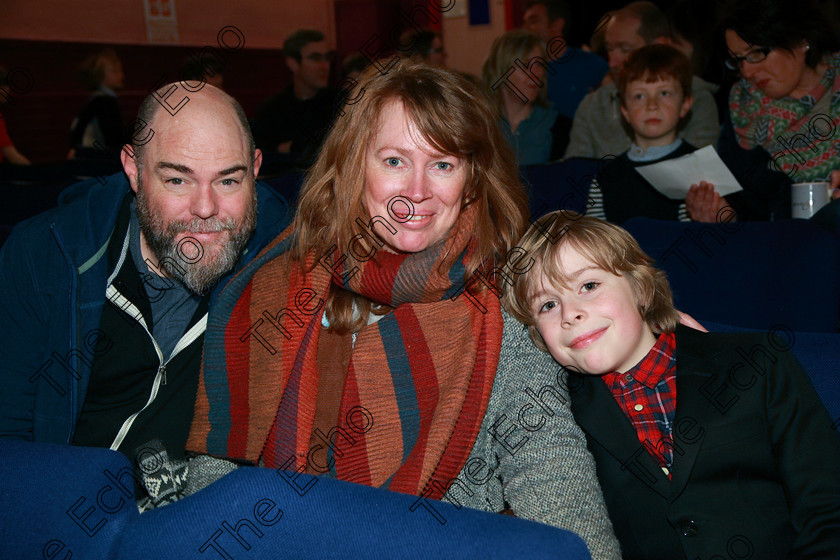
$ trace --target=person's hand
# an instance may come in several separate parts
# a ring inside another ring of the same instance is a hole
[[[680,318],[680,323],[683,325],[702,332],[708,332],[708,330],[704,327],[696,320],[691,316],[685,313],[678,311]]]
[[[833,170],[830,175],[830,185],[831,189],[832,199],[836,199],[840,198],[840,170]]]
[[[711,223],[715,223],[720,210],[728,206],[726,199],[720,196],[715,189],[713,185],[702,180],[699,185],[692,184],[686,196],[686,207],[692,220],[702,222]]]

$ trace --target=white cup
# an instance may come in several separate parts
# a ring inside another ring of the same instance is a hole
[[[792,218],[800,218],[809,219],[831,200],[830,185],[828,182],[811,182],[809,183],[796,183],[791,186]]]

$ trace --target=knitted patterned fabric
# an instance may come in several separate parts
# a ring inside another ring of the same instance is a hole
[[[455,297],[463,287],[466,258],[470,252],[475,210],[469,206],[445,240],[421,252],[399,255],[380,250],[368,261],[361,262],[336,250],[325,255],[310,255],[302,268],[290,260],[292,225],[226,287],[205,334],[205,355],[188,449],[277,468],[304,470],[309,456],[318,385],[317,349],[326,299],[331,283],[341,280],[343,287],[376,302],[394,307],[394,311],[358,332],[347,371],[337,426],[323,437],[330,473],[340,479],[417,495],[434,479],[445,484],[459,473],[471,450],[486,410],[501,349],[502,319],[498,298],[486,290],[475,295],[486,309],[484,313],[466,297]],[[334,274],[317,261],[338,265]]]
[[[745,79],[741,79],[731,89],[729,105],[734,129],[740,146],[748,150],[758,146],[763,147],[773,159],[770,166],[789,175],[794,182],[826,180],[832,170],[838,168],[837,158],[840,153],[840,62],[840,54],[835,54],[826,59],[827,69],[819,84],[800,99],[789,97],[773,100]]]

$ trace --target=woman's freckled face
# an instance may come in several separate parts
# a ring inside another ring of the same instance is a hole
[[[405,111],[402,102],[393,99],[383,105],[378,129],[369,144],[366,156],[363,203],[370,217],[382,216],[398,231],[394,235],[381,226],[376,231],[391,252],[416,252],[421,251],[443,240],[457,221],[463,202],[467,173],[467,163],[465,159],[438,151],[422,138],[420,132]],[[397,196],[410,200],[413,208],[408,210],[405,204],[394,204],[390,215],[388,205]],[[412,216],[400,215],[410,211]]]

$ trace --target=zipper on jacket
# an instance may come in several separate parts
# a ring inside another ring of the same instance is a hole
[[[149,407],[154,401],[157,395],[161,384],[166,384],[166,365],[206,331],[207,313],[198,321],[181,337],[168,360],[164,360],[162,352],[158,344],[152,335],[139,309],[113,286],[113,282],[122,266],[127,256],[129,241],[129,232],[127,232],[118,262],[109,278],[105,297],[120,309],[119,310],[127,314],[142,326],[152,343],[159,360],[159,364],[148,400],[142,408],[125,419],[109,449],[117,450],[124,440],[137,416]]]
[[[159,361],[159,365],[155,376],[149,398],[144,406],[138,411],[130,415],[123,423],[115,439],[109,448],[117,450],[127,435],[136,418],[154,402],[159,391],[161,384],[166,385],[166,367],[170,361],[202,335],[206,329],[207,313],[183,335],[176,345],[170,357],[165,361],[161,349],[149,330],[144,318],[137,308],[114,287],[109,285],[106,293],[109,299],[122,311],[128,314],[143,327],[153,345]]]

